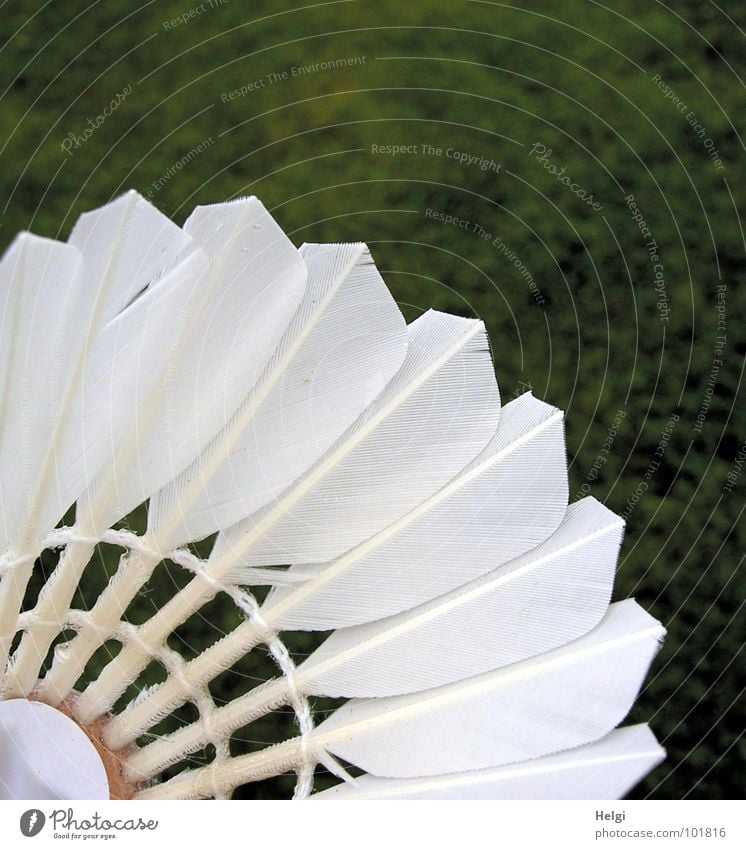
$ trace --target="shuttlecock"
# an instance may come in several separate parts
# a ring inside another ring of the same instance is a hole
[[[501,407],[483,323],[430,310],[407,327],[364,244],[303,245],[298,251],[255,197],[196,209],[181,229],[132,191],[78,220],[66,244],[23,234],[8,248],[0,267],[0,670],[0,793],[10,798],[42,789],[52,797],[222,798],[242,784],[289,771],[297,772],[296,798],[308,797],[318,763],[339,776],[341,784],[311,798],[617,798],[662,758],[662,750],[646,726],[613,730],[629,711],[664,633],[660,625],[631,600],[609,605],[623,522],[591,497],[569,506],[562,413],[527,394]],[[169,635],[217,596],[244,614],[240,625],[189,661],[168,646]],[[278,677],[218,707],[207,685],[258,644],[266,644],[278,667]],[[262,750],[231,756],[230,734],[284,704],[295,709],[299,735]],[[127,622],[126,609],[164,559],[189,573],[191,580],[141,625]],[[71,606],[96,546],[102,542],[124,549],[118,569],[89,610]],[[78,751],[101,759],[99,790],[23,751],[29,732],[48,741],[51,762],[75,764]],[[311,656],[296,666],[280,637],[291,630],[335,631]],[[115,711],[116,702],[153,659],[167,669],[166,680]],[[138,746],[150,729],[187,701],[197,706],[199,717],[170,734]],[[212,743],[212,761],[160,782],[163,771]],[[109,640],[122,648],[94,680],[85,680],[88,661]],[[318,725],[309,704],[311,695],[350,699]],[[58,562],[37,593],[29,585],[42,554],[59,550]],[[138,536],[119,524],[134,508],[148,502],[147,530]],[[188,545],[215,535],[209,556],[200,560]],[[258,585],[272,588],[260,605],[249,590]],[[345,763],[367,773],[353,781]]]

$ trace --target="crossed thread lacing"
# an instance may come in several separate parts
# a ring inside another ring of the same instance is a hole
[[[309,739],[314,727],[312,712],[307,697],[298,689],[295,664],[277,632],[269,627],[261,615],[259,604],[249,591],[237,585],[220,581],[206,571],[204,561],[186,549],[176,549],[166,553],[156,552],[145,545],[140,537],[130,531],[110,529],[97,538],[81,536],[73,527],[57,528],[42,542],[42,549],[62,548],[72,543],[89,544],[108,543],[130,551],[137,550],[157,560],[170,560],[205,582],[216,593],[226,593],[249,620],[287,681],[290,703],[294,711],[299,731],[301,757],[293,799],[304,800],[312,791],[316,761],[309,745]],[[205,738],[214,748],[215,754],[210,766],[213,798],[226,798],[226,790],[216,782],[219,767],[230,759],[228,735],[215,733],[212,727],[212,717],[216,707],[207,685],[195,686],[184,673],[185,660],[166,645],[155,647],[141,640],[137,626],[121,621],[116,631],[105,636],[135,644],[144,652],[163,665],[169,675],[174,677],[197,708]],[[81,610],[70,610],[65,625],[77,630],[85,626],[97,628],[89,613]],[[34,559],[39,555],[26,555],[12,560],[0,556],[0,575]],[[27,628],[35,621],[32,610],[21,615],[20,626]]]

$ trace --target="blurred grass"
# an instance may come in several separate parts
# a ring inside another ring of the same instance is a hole
[[[647,490],[631,510],[615,596],[634,595],[669,627],[669,637],[630,720],[650,722],[670,756],[634,794],[666,798],[739,796],[736,656],[741,643],[738,621],[744,582],[738,578],[743,481],[726,486],[744,437],[741,397],[744,257],[742,145],[737,122],[743,114],[743,31],[713,4],[691,1],[669,4],[630,0],[609,6],[578,0],[562,3],[424,2],[216,3],[186,23],[166,28],[163,23],[198,6],[189,0],[157,1],[135,7],[123,2],[5,3],[6,41],[0,53],[2,100],[2,245],[20,228],[64,238],[77,214],[133,186],[181,223],[194,205],[255,192],[296,242],[366,240],[408,320],[429,306],[484,319],[505,400],[531,386],[535,394],[566,410],[572,493],[589,491],[622,514],[653,459],[661,459]],[[623,198],[632,193],[658,245],[669,315],[662,321],[647,248]],[[717,285],[726,284],[727,336],[712,399],[701,430],[694,428],[714,369]],[[695,114],[724,164],[718,170],[697,133],[652,79],[657,74]],[[602,204],[596,212],[553,176],[530,151],[536,143],[551,151],[550,160]],[[182,637],[183,645],[203,645],[229,623],[196,620]],[[87,128],[127,88],[130,92],[88,139],[65,153],[62,142]],[[588,478],[619,409],[627,413],[596,481]],[[252,732],[258,740],[292,732],[292,717],[282,713]],[[522,273],[494,243],[496,235],[527,269],[542,294],[538,305]],[[285,795],[293,782],[288,777],[246,790],[246,795]],[[143,611],[171,592],[169,571],[141,601]],[[353,66],[294,74],[293,68],[357,56]],[[241,672],[248,679],[269,674],[267,659],[256,655]],[[455,228],[425,215],[428,208],[469,221],[468,228]],[[394,156],[374,152],[374,145],[417,145],[417,153]],[[448,150],[495,162],[500,170],[456,162]],[[662,458],[655,458],[662,431],[674,415],[679,416]],[[104,568],[115,569],[118,552],[107,553]],[[226,697],[237,684],[229,679],[216,695]],[[312,639],[298,637],[293,646],[306,652]],[[252,90],[230,99],[227,94],[255,84]]]

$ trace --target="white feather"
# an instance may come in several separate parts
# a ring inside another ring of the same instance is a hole
[[[442,594],[496,568],[544,541],[558,527],[567,507],[567,476],[562,413],[527,394],[504,407],[496,434],[481,454],[450,482],[397,521],[331,563],[315,567],[293,567],[288,574],[308,578],[304,585],[278,588],[267,598],[262,615],[281,629],[329,629],[371,621],[407,609]]]
[[[506,565],[427,604],[392,617],[334,632],[318,650],[297,667],[292,685],[285,678],[269,682],[216,709],[211,716],[210,733],[229,734],[292,699],[292,690],[306,694],[340,697],[379,697],[423,690],[470,677],[549,651],[585,634],[596,625],[607,609],[623,525],[620,519],[590,497],[570,507],[560,527],[546,542]],[[205,730],[192,724],[150,744],[130,759],[129,766],[147,777],[209,742]],[[504,423],[512,404],[504,408]]]
[[[485,674],[423,692],[380,699],[350,700],[315,729],[310,743],[375,775],[386,777],[415,777],[487,768],[543,756],[594,741],[612,730],[627,715],[665,632],[661,625],[631,600],[612,605],[600,625],[585,636],[549,653]]]
[[[37,552],[39,542],[54,526],[109,456],[104,437],[108,429],[106,398],[100,398],[96,407],[82,401],[84,373],[104,366],[96,360],[104,339],[114,338],[109,323],[140,292],[156,279],[162,268],[190,250],[191,238],[133,191],[104,206],[80,216],[66,245],[23,233],[5,254],[0,267],[0,384],[3,402],[0,418],[0,459],[3,471],[1,497],[3,523],[0,532],[0,551],[9,542],[15,553]]]
[[[561,412],[527,395],[508,404],[502,412],[498,429],[487,448],[452,481],[363,543],[333,561],[313,567],[295,567],[291,570],[309,578],[299,586],[284,587],[271,593],[260,611],[263,621],[272,629],[314,628],[324,630],[356,622],[372,621],[422,603],[493,569],[543,541],[558,526],[567,508],[567,477]],[[183,673],[193,682],[202,686],[214,673],[252,648],[261,636],[252,623],[246,621],[228,637],[214,644],[186,667]],[[112,721],[108,738],[121,746],[135,738],[156,713],[182,703],[190,691],[176,680],[165,681],[150,704],[146,701]],[[252,574],[264,575],[266,571],[229,566],[226,572],[233,580],[252,581]],[[256,706],[250,693],[228,713],[240,712],[245,701],[249,714]]]
[[[376,269],[364,244],[348,245],[307,245],[302,252],[309,274],[308,285],[298,311],[256,385],[231,419],[199,457],[173,482],[150,499],[146,545],[157,551],[167,551],[243,517],[301,474],[340,435],[380,391],[401,364],[406,352],[407,332],[402,316]],[[91,654],[115,625],[158,561],[138,553],[124,559],[112,581],[97,601],[93,613],[96,621],[81,630],[70,647],[61,647],[58,661],[42,686],[42,694],[49,702],[64,696],[73,685]]]
[[[250,390],[286,329],[305,289],[306,267],[299,253],[257,199],[251,198],[230,203],[197,208],[184,226],[197,248],[163,272],[161,278],[110,320],[87,351],[82,391],[82,445],[96,444],[109,458],[97,477],[86,469],[90,485],[77,502],[76,529],[82,537],[94,537],[113,525],[184,469],[224,424]],[[35,613],[44,623],[23,638],[8,675],[7,693],[26,694],[35,682],[35,671],[58,630],[59,611],[67,607],[93,547],[87,544],[69,546],[39,599]]]
[[[77,220],[67,241],[80,251],[84,259],[84,277],[82,284],[85,291],[84,306],[96,305],[102,323],[109,321],[122,310],[147,287],[156,285],[164,270],[170,267],[194,248],[192,238],[135,191],[130,191],[102,207],[82,214]]]
[[[49,463],[64,397],[72,380],[81,344],[70,346],[67,337],[73,317],[82,264],[79,252],[74,247],[22,233],[13,242],[0,263],[0,390],[2,401],[0,414],[0,554],[8,548],[14,554],[35,553],[39,541],[53,526],[77,495],[83,479],[83,471],[78,463],[68,470],[63,484],[55,491],[52,485],[54,476]]]
[[[82,537],[66,547],[55,570],[42,588],[33,611],[34,627],[25,632],[5,675],[4,688],[7,696],[27,696],[36,683],[40,666],[51,642],[62,627],[61,612],[67,609],[94,547],[91,537],[102,532],[124,514],[117,511],[122,501],[117,496],[117,472],[125,467],[134,475],[132,456],[136,448],[137,431],[132,422],[145,410],[115,401],[119,387],[115,387],[113,399],[100,390],[125,373],[135,373],[139,366],[139,354],[157,347],[145,321],[138,322],[138,316],[154,301],[165,302],[164,313],[174,306],[173,294],[179,283],[194,285],[207,260],[201,252],[193,252],[158,285],[148,290],[107,324],[92,343],[84,362],[81,393],[73,403],[67,424],[72,425],[79,419],[77,439],[72,438],[73,428],[66,428],[72,439],[59,441],[62,450],[55,453],[55,468],[60,476],[70,474],[62,460],[65,446],[91,446],[105,461],[97,479],[87,467],[91,452],[85,454],[81,463],[84,480],[100,481],[98,505],[92,497],[90,486],[79,498],[76,507],[76,531]],[[126,339],[132,343],[132,355],[117,343]],[[124,323],[131,323],[123,335],[115,328]],[[112,357],[112,352],[122,353],[120,358]]]
[[[3,258],[4,336],[13,341],[0,356],[0,374],[8,374],[7,385],[27,396],[12,404],[4,394],[2,417],[9,425],[0,427],[3,479],[14,482],[16,493],[2,499],[11,548],[9,559],[23,555],[27,557],[0,585],[0,665],[4,666],[16,616],[41,542],[101,468],[112,459],[109,412],[119,407],[122,399],[90,394],[89,376],[106,373],[117,338],[117,321],[135,297],[154,283],[167,265],[179,266],[177,258],[189,254],[192,240],[133,191],[105,206],[81,216],[66,246],[26,235]],[[6,688],[6,695],[25,695],[36,679],[39,663],[56,629],[51,617],[68,606],[76,582],[90,555],[91,546],[75,546],[76,568],[64,570],[70,580],[56,595],[57,580],[44,586],[43,618],[48,622],[31,637],[25,636],[19,653],[24,664],[19,681]],[[193,269],[201,258],[194,252],[180,265]],[[13,474],[14,462],[6,454],[17,455],[22,466],[19,479]],[[71,269],[72,257],[82,257],[74,274]],[[31,436],[33,448],[18,451]],[[26,347],[26,354],[14,350],[19,342]],[[12,433],[20,427],[20,444]],[[32,339],[35,353],[29,356]]]
[[[425,778],[406,779],[382,778],[366,775],[357,778],[354,783],[343,783],[311,796],[311,800],[370,800],[374,799],[401,800],[468,800],[621,799],[651,770],[664,759],[666,754],[647,725],[638,725],[615,730],[597,742],[564,752],[512,765]]]
[[[530,761],[591,743],[609,734],[628,712],[665,632],[661,625],[631,600],[611,605],[602,622],[588,634],[560,648],[498,670],[447,685],[409,695],[349,701],[307,735],[214,766],[185,771],[153,791],[145,790],[137,798],[199,798],[215,794],[217,788],[231,787],[299,767],[307,757],[332,765],[335,756],[381,778],[419,779],[487,769]]]
[[[599,622],[609,604],[623,525],[620,519],[590,497],[570,507],[559,529],[542,544],[500,568],[422,606],[385,619],[337,631],[298,668],[298,687],[313,695],[357,697],[387,696],[427,689],[483,673],[548,651],[586,634]],[[446,562],[433,564],[433,569],[449,568]],[[499,525],[503,518],[495,511],[494,522]],[[386,575],[379,578],[385,588]],[[511,405],[503,410],[506,418]],[[501,559],[497,549],[494,560]]]
[[[184,228],[211,261],[192,263],[190,256],[110,323],[106,350],[96,357],[101,365],[90,374],[86,407],[109,419],[111,463],[92,485],[79,509],[86,524],[96,531],[117,521],[183,470],[219,430],[249,392],[281,338],[303,295],[307,271],[300,255],[256,197],[194,210]]]
[[[409,326],[409,345],[403,366],[374,402],[305,475],[260,512],[219,535],[205,568],[209,579],[232,581],[250,565],[287,563],[296,560],[326,562],[393,522],[439,489],[482,450],[494,433],[499,415],[499,396],[482,322],[429,311]],[[138,629],[142,644],[129,643],[77,702],[81,717],[94,717],[106,710],[149,659],[142,642],[155,648],[216,591],[197,577],[183,591]]]
[[[294,562],[323,562],[332,559],[402,516],[441,487],[478,454],[493,435],[498,424],[499,398],[483,323],[431,311],[421,316],[409,328],[409,346],[404,364],[385,389],[307,474],[266,508],[219,535],[208,566],[221,575],[222,561],[245,566],[278,565]]]
[[[363,244],[340,245],[305,245],[300,252],[308,267],[308,286],[300,307],[257,384],[231,420],[196,461],[172,483],[150,500],[148,521],[149,535],[160,549],[167,550],[229,526],[260,509],[305,472],[371,402],[400,367],[406,353],[407,333],[404,320]]]

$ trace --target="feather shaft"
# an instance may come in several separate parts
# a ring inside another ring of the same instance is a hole
[[[148,529],[143,540],[143,548],[164,552],[177,545],[217,530],[215,524],[206,525],[198,512],[188,519],[196,501],[210,504],[220,502],[220,478],[228,478],[247,495],[257,492],[258,462],[243,464],[244,474],[236,478],[236,454],[261,454],[264,445],[256,434],[266,431],[272,440],[277,437],[276,411],[289,407],[282,420],[299,419],[294,440],[323,450],[377,394],[400,365],[406,350],[406,329],[402,317],[363,244],[333,246],[306,246],[302,254],[308,265],[308,286],[299,310],[263,374],[230,422],[187,470],[150,500]],[[49,697],[64,698],[93,652],[114,629],[126,608],[159,560],[137,550],[121,561],[115,580],[103,591],[91,614],[91,621],[61,653],[45,679],[44,691]],[[332,343],[336,345],[349,333],[358,340],[347,353],[345,365],[336,369],[332,399],[326,392],[326,402],[336,399],[334,419],[314,431],[305,420],[313,419],[314,382],[303,376],[323,369]],[[217,526],[223,524],[237,507],[234,502],[218,509]],[[375,307],[376,321],[360,328],[368,305]],[[285,385],[296,393],[286,405],[283,393]],[[311,455],[298,453],[298,463]]]
[[[90,560],[96,546],[86,541],[76,541],[67,545],[55,570],[45,584],[34,609],[30,615],[28,625],[15,656],[11,658],[5,670],[3,686],[3,698],[27,697],[37,685],[39,668],[51,642],[64,625],[69,608],[69,603],[78,585],[80,576]],[[56,574],[58,580],[52,580]],[[47,702],[53,705],[57,702]]]
[[[92,370],[87,386],[89,406],[95,407],[103,391],[129,400],[112,419],[111,461],[91,484],[78,506],[77,531],[82,536],[97,536],[181,471],[219,430],[226,410],[231,414],[249,391],[285,330],[305,289],[306,267],[296,250],[259,202],[253,199],[196,209],[184,229],[210,253],[210,263],[201,247],[170,269],[160,282],[131,303],[107,325],[101,352],[92,354],[104,367]],[[50,592],[37,605],[40,620],[51,624],[36,629],[33,640],[24,634],[16,656],[14,676],[27,691],[58,629],[53,622],[54,610],[69,605],[83,569],[78,559],[64,557],[49,582]],[[262,307],[274,320],[265,320]],[[215,218],[224,226],[217,232]],[[195,410],[193,398],[201,398]]]
[[[141,748],[127,759],[125,766],[129,779],[135,782],[150,778],[187,755],[205,746],[209,741],[207,732],[202,723],[191,723],[166,736],[157,739]],[[282,678],[268,681],[241,697],[234,699],[211,713],[210,734],[227,735],[274,710],[290,703],[291,697],[287,680]],[[295,678],[296,691],[303,692],[303,675]]]
[[[497,670],[420,693],[375,699],[352,699],[313,731],[316,744],[378,776],[407,778],[491,767],[544,755],[594,741],[612,730],[628,712],[665,632],[663,627],[631,600],[612,605],[600,625],[581,638],[545,654]]]
[[[407,548],[380,561],[375,555],[386,548],[386,544],[420,525],[426,534],[434,534],[432,514],[445,505],[457,510],[465,496],[479,501],[485,533],[479,533],[467,524],[450,549],[442,543],[426,583],[414,574],[413,587],[417,595],[398,596],[395,611],[418,604],[425,586],[425,600],[488,570],[540,541],[558,525],[566,505],[566,474],[560,412],[529,397],[506,405],[496,435],[482,454],[445,486],[401,518],[339,558],[319,568],[318,573],[277,600],[268,599],[261,612],[264,625],[275,630],[300,624],[293,612],[361,562],[369,564],[370,575],[363,573],[362,583],[373,581],[377,587],[398,581],[399,564],[408,560],[413,573],[415,562]],[[189,663],[183,670],[184,682],[169,678],[145,699],[113,719],[107,729],[107,743],[117,748],[136,738],[154,717],[178,705],[188,693],[185,682],[202,687],[219,670],[247,652],[261,640],[261,632],[247,621]],[[501,499],[488,496],[515,473],[522,482],[519,489],[503,492]],[[391,603],[380,591],[380,602],[388,607],[368,608],[369,619],[390,613]],[[447,529],[458,522],[446,509],[436,523]],[[339,624],[338,618],[309,623],[321,628],[331,628]],[[534,468],[533,483],[524,481],[523,467]],[[480,548],[473,552],[469,547],[469,537],[479,537]],[[346,589],[359,601],[362,590]],[[517,470],[513,458],[520,457],[523,465]],[[430,565],[429,555],[420,559],[423,565]],[[516,529],[521,531],[520,542],[515,543]],[[416,532],[406,539],[418,541]],[[299,620],[302,626],[309,627],[308,620]],[[516,508],[523,503],[528,512]]]
[[[127,552],[106,588],[89,612],[84,624],[79,627],[73,639],[56,647],[52,666],[39,684],[39,699],[51,705],[57,705],[68,696],[83,673],[87,662],[97,649],[115,634],[124,611],[133,598],[152,574],[161,559],[160,553],[150,550],[147,545],[147,538],[143,538],[143,546]]]
[[[465,497],[479,502],[485,532],[479,533],[467,523],[450,548],[441,542],[433,563],[428,555],[421,559],[430,573],[420,579],[416,572],[411,582],[414,590],[396,597],[395,611],[412,606],[490,569],[543,539],[560,522],[566,503],[566,476],[560,412],[529,397],[506,405],[496,435],[482,454],[453,480],[414,509],[349,552],[322,567],[306,583],[288,590],[279,600],[269,597],[261,612],[263,623],[271,629],[314,625],[325,630],[339,625],[339,617],[310,622],[298,618],[294,611],[315,596],[321,596],[326,586],[367,562],[370,571],[363,574],[361,585],[339,591],[356,599],[359,608],[366,581],[379,588],[376,609],[368,608],[369,619],[385,616],[392,606],[380,588],[398,582],[401,562],[409,562],[408,572],[414,572],[415,560],[409,549],[389,551],[387,559],[376,559],[389,543],[395,544],[397,536],[417,541],[421,538],[412,529],[424,528],[424,533],[434,535],[437,524],[447,529],[458,523],[459,507]],[[189,663],[183,670],[184,681],[168,679],[141,702],[114,718],[107,729],[107,743],[118,748],[136,738],[154,717],[176,707],[188,693],[184,682],[202,687],[219,670],[247,652],[261,640],[261,633],[248,621]],[[533,468],[537,487],[526,483],[526,475],[517,474],[522,490],[504,493],[502,498],[488,498],[501,482],[515,473],[514,457],[520,457],[527,468]],[[446,508],[434,524],[432,514],[449,505],[456,518]],[[469,537],[479,537],[479,549],[471,551]],[[514,542],[515,528],[523,530],[519,545]],[[516,508],[520,504],[527,505],[527,514]],[[533,444],[544,454],[528,449]]]
[[[293,544],[311,560],[337,554],[395,520],[440,487],[480,452],[494,432],[499,401],[489,354],[483,347],[484,327],[478,322],[428,313],[410,327],[410,347],[405,365],[376,401],[311,470],[266,509],[219,536],[203,575],[196,578],[138,630],[138,644],[129,643],[80,697],[76,706],[88,721],[106,711],[149,660],[149,651],[157,650],[171,632],[214,595],[224,577],[247,559],[283,563]],[[438,440],[451,439],[449,449],[437,467],[410,480],[407,489],[395,486],[402,469],[415,471],[418,458],[438,450]],[[354,484],[357,500],[323,498],[323,487],[336,478]],[[392,454],[386,427],[393,428],[406,451]],[[313,525],[305,516],[299,521],[304,504],[311,517],[318,508],[324,510],[324,524]],[[455,392],[461,400],[461,410],[454,410],[449,402]],[[422,421],[423,397],[428,402],[430,414],[426,422]],[[471,368],[464,374],[464,357],[470,358]],[[370,510],[362,511],[362,498],[368,499]],[[360,462],[361,454],[368,459],[366,465]],[[444,380],[450,388],[444,393]]]
[[[144,790],[135,796],[135,800],[162,799],[201,799],[226,794],[240,784],[258,781],[299,768],[304,761],[303,746],[298,737],[251,754],[232,758],[216,766],[187,771],[164,783]]]
[[[336,631],[296,671],[292,686],[304,695],[374,697],[418,691],[497,669],[555,648],[585,634],[596,625],[607,608],[622,529],[622,521],[591,498],[573,505],[559,529],[543,544],[522,557],[434,601],[392,617],[361,626]],[[283,678],[254,689],[212,712],[210,724],[211,733],[229,734],[291,700],[291,685]],[[147,777],[208,743],[205,728],[195,723],[147,745],[129,760],[129,767]],[[525,611],[526,599],[530,597],[531,611]]]

